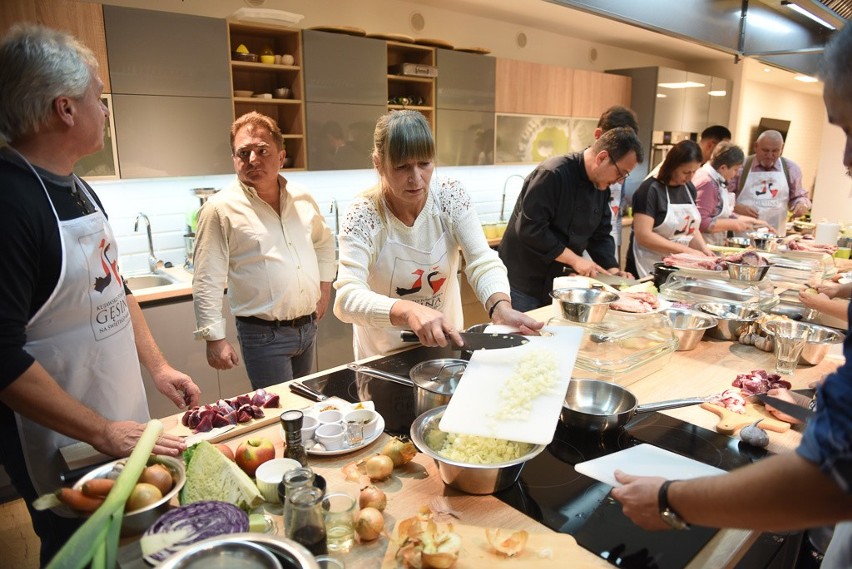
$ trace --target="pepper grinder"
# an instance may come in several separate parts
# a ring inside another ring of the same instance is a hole
[[[286,446],[284,450],[284,457],[298,461],[303,466],[307,466],[307,454],[302,441],[301,431],[303,422],[303,413],[298,410],[287,410],[280,415],[280,419],[285,435]]]

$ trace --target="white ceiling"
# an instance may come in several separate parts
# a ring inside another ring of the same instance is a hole
[[[695,60],[730,60],[733,55],[670,35],[654,32],[542,0],[410,0],[414,3],[501,20],[568,36],[676,60],[682,61],[686,64]],[[822,83],[807,84],[793,79],[794,74],[778,68],[770,68],[769,72],[764,71],[765,65],[750,65],[745,67],[743,78],[811,94],[821,94]]]

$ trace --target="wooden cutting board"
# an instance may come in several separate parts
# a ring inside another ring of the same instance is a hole
[[[783,433],[790,429],[791,425],[774,417],[763,405],[757,405],[747,402],[745,405],[745,413],[741,414],[733,412],[723,407],[709,403],[702,403],[700,407],[719,416],[719,420],[716,426],[716,430],[721,434],[731,435],[741,428],[751,424],[758,420],[763,419],[759,426],[765,430]]]
[[[559,533],[530,533],[524,550],[510,558],[499,555],[488,543],[485,533],[485,528],[457,524],[453,524],[453,531],[461,537],[462,549],[458,560],[452,569],[486,569],[507,567],[522,569],[557,568],[612,568],[607,562],[581,547],[571,535]],[[395,532],[389,544],[381,566],[382,569],[403,569],[403,564],[396,561],[395,556],[398,549],[398,537]],[[502,530],[500,536],[505,540],[512,534],[513,530]],[[445,524],[438,524],[443,528]]]
[[[288,409],[302,409],[308,407],[314,403],[289,391],[288,383],[268,387],[265,391],[279,395],[280,407],[264,408],[265,417],[258,419],[254,419],[246,423],[238,424],[232,429],[213,437],[206,439],[213,444],[253,431],[277,422],[282,412]],[[192,430],[181,424],[180,419],[183,414],[163,419],[165,432],[182,437],[186,437],[193,434]]]

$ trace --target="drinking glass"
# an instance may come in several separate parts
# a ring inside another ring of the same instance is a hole
[[[774,327],[775,332],[774,337],[774,351],[776,358],[776,373],[784,375],[789,375],[793,374],[799,359],[810,335],[810,328],[799,325],[793,321],[789,323],[780,323]]]
[[[322,504],[328,550],[334,552],[347,552],[353,545],[355,536],[354,521],[357,503],[353,497],[346,493],[339,492],[325,495]]]

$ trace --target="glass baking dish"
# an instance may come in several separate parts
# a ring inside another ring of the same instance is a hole
[[[662,368],[676,349],[677,343],[669,319],[660,313],[642,314],[627,314],[610,310],[602,322],[591,324],[574,323],[560,318],[551,318],[546,324],[551,325],[580,326],[584,331],[575,364],[574,377],[609,380],[625,385],[648,375]]]
[[[778,304],[779,298],[775,292],[775,287],[772,280],[766,278],[761,281],[753,282],[734,281],[726,279],[703,278],[687,275],[683,275],[678,271],[670,276],[660,289],[660,294],[668,300],[691,304],[702,302],[719,302],[739,304],[754,304],[763,310],[767,310]]]

